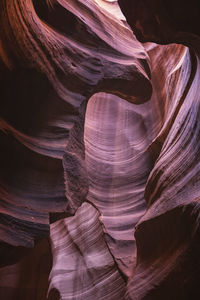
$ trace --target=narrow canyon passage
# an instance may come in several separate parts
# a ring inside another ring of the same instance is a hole
[[[199,136],[200,124],[199,118],[200,112],[200,37],[198,16],[200,9],[198,1],[128,0],[0,0],[0,300],[187,300],[200,298],[199,280],[200,276],[199,204],[200,170],[199,164],[200,142]]]

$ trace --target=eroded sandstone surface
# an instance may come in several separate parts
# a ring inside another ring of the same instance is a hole
[[[93,0],[1,0],[0,5],[0,140],[1,146],[0,164],[0,299],[6,300],[106,299],[111,300],[136,299],[198,299],[199,263],[199,157],[199,106],[199,35],[196,14],[199,8],[197,0],[181,6],[182,14],[176,15],[180,1],[140,1],[122,0],[118,1]]]

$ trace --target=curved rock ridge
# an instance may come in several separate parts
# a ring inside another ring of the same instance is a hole
[[[1,161],[0,186],[0,212],[2,216],[0,221],[1,241],[16,245],[32,246],[36,237],[42,237],[48,234],[49,228],[48,214],[65,212],[73,214],[84,200],[88,190],[87,173],[85,168],[83,135],[86,103],[93,94],[99,91],[105,91],[119,95],[128,101],[140,103],[148,100],[151,96],[152,89],[149,77],[148,56],[144,48],[134,37],[130,29],[121,21],[119,16],[114,16],[103,8],[97,2],[90,0],[51,1],[27,0],[3,0],[0,4],[0,21],[1,25],[0,52],[0,83],[1,87],[0,116]],[[11,221],[14,225],[8,228]]]
[[[150,102],[139,106],[126,103],[121,99],[109,94],[96,94],[91,98],[87,107],[85,130],[85,138],[86,164],[88,169],[89,183],[89,190],[88,199],[97,207],[100,212],[107,243],[119,266],[122,271],[128,277],[133,275],[136,256],[135,240],[133,235],[135,226],[145,212],[146,208],[144,197],[145,186],[150,172],[156,159],[160,152],[160,146],[171,127],[181,104],[181,99],[186,89],[189,78],[191,74],[191,68],[189,50],[185,47],[181,45],[157,46],[159,45],[147,44],[146,48],[151,59],[152,73],[152,85],[155,88]],[[173,91],[175,84],[179,84],[177,91]],[[169,57],[169,60],[162,58]]]
[[[111,14],[119,19],[124,21],[126,22],[125,16],[123,15],[121,10],[118,4],[118,1],[116,0],[94,0],[96,3],[104,9],[110,14]]]
[[[126,102],[120,98],[107,93],[100,93],[94,95],[90,100],[87,107],[84,138],[85,142],[85,156],[88,173],[89,191],[87,199],[96,206],[101,214],[100,219],[103,225],[106,241],[116,261],[122,272],[128,277],[131,273],[135,262],[136,252],[134,234],[134,226],[145,212],[146,208],[146,204],[144,198],[144,190],[147,179],[152,167],[151,153],[148,148],[152,141],[152,137],[150,134],[152,125],[151,120],[152,112],[149,104],[137,106]],[[144,111],[149,107],[148,114]]]
[[[187,213],[184,213],[184,208],[182,207],[188,186],[182,185],[183,171],[180,172],[180,166],[175,166],[179,159],[184,159],[181,163],[182,167],[186,169],[183,162],[186,161],[185,147],[180,147],[179,140],[182,137],[185,141],[188,134],[182,134],[183,123],[180,122],[180,118],[185,110],[185,121],[188,111],[183,106],[190,106],[190,91],[195,92],[194,86],[189,83],[194,78],[189,49],[180,45],[158,46],[151,47],[147,46],[152,65],[152,79],[154,90],[152,101],[161,115],[157,117],[158,124],[157,129],[157,134],[149,148],[152,155],[152,161],[156,162],[151,172],[145,187],[145,197],[147,204],[147,210],[137,225],[135,235],[137,247],[137,263],[133,274],[130,276],[127,291],[127,299],[148,299],[148,297],[158,297],[156,299],[173,297],[173,284],[163,291],[158,288],[169,274],[176,271],[176,263],[186,248],[184,243],[186,239],[188,243],[188,227],[180,224],[189,222]],[[173,195],[171,194],[170,181],[177,176],[177,183],[180,179],[181,190],[185,186],[182,196],[179,200],[178,184],[173,182],[171,186],[174,191]],[[168,150],[164,151],[165,145],[168,140],[174,141],[169,146]],[[176,158],[171,166],[170,162],[173,151]],[[165,156],[165,168],[162,163]],[[176,132],[174,136],[171,140],[174,129]],[[165,190],[166,194],[161,196]],[[163,178],[162,183],[159,178]],[[160,187],[160,192],[156,189]],[[191,130],[190,125],[188,130]],[[169,173],[167,176],[167,169]]]
[[[60,97],[75,106],[79,106],[83,97],[92,95],[94,91],[105,90],[122,95],[128,100],[134,102],[134,96],[138,96],[137,100],[146,101],[151,95],[151,85],[144,68],[145,64],[143,60],[148,59],[140,44],[134,39],[130,30],[126,27],[115,17],[110,14],[105,15],[105,10],[101,10],[100,6],[91,0],[48,1],[42,4],[37,0],[10,0],[1,2],[2,44],[2,59],[7,67],[12,67],[24,65],[30,67],[36,67],[45,74]],[[62,18],[61,21],[58,20],[59,14]],[[120,33],[116,35],[116,29]],[[10,42],[14,38],[15,43]],[[147,64],[145,69],[149,70]],[[14,49],[17,45],[17,51]],[[133,55],[133,48],[135,51]]]
[[[142,300],[197,299],[200,294],[199,287],[200,270],[199,257],[200,244],[199,237],[199,149],[200,115],[199,82],[200,78],[198,1],[162,0],[118,0],[129,24],[139,40],[147,43],[143,45],[138,42],[127,25],[115,1],[93,0],[1,0],[0,5],[0,109],[0,165],[0,298],[8,300],[18,299],[41,300],[75,299]],[[51,253],[46,238],[50,233]],[[180,43],[160,46],[150,42],[163,44]]]
[[[129,295],[131,295],[131,299],[142,299],[149,295],[158,299],[164,295],[164,299],[174,296],[173,289],[176,285],[176,291],[175,295],[179,296],[183,299],[188,299],[194,296],[198,289],[198,285],[195,278],[199,276],[200,271],[198,266],[194,269],[189,268],[188,272],[184,272],[187,265],[195,265],[198,261],[196,254],[199,248],[199,221],[199,153],[199,89],[198,85],[199,79],[199,59],[198,59],[195,74],[186,95],[184,95],[184,101],[179,101],[179,106],[176,117],[167,134],[160,153],[155,165],[148,180],[145,193],[149,209],[139,223],[136,232],[136,237],[138,248],[138,263],[133,277],[129,284]],[[180,276],[181,280],[176,282],[175,277]],[[187,56],[185,56],[185,64],[188,65]],[[145,242],[143,238],[152,237]],[[160,285],[159,289],[155,289],[155,285]],[[162,236],[166,236],[164,242]],[[180,84],[179,89],[183,90]],[[149,249],[147,254],[145,249]]]
[[[179,46],[172,46],[154,47],[148,52],[155,70],[156,70],[155,60],[158,52],[162,62],[167,65],[163,68],[167,70],[168,65],[174,64],[173,57],[181,56],[174,66],[173,72],[169,72],[164,81],[159,79],[160,85],[155,82],[156,77],[152,74],[152,79],[154,90],[164,100],[165,106],[163,122],[160,132],[150,147],[153,151],[157,159],[148,179],[145,191],[145,196],[147,203],[147,210],[137,225],[135,235],[137,246],[137,262],[136,267],[127,287],[126,299],[197,299],[200,293],[198,280],[200,275],[199,252],[199,174],[199,93],[200,67],[199,62],[200,36],[197,15],[200,9],[198,1],[187,2],[173,1],[153,1],[149,14],[147,10],[151,1],[141,1],[136,11],[137,1],[126,1],[120,0],[124,12],[132,28],[136,27],[136,35],[142,41],[152,41],[161,43],[178,42],[191,46],[190,50]],[[167,8],[167,15],[163,15],[163,8]],[[170,17],[174,21],[169,25]],[[159,22],[160,31],[156,31]],[[167,48],[169,56],[164,54]],[[176,19],[175,13],[180,9]],[[149,21],[149,27],[146,26]]]
[[[163,143],[173,123],[184,100],[191,81],[193,77],[193,73],[189,49],[182,45],[173,44],[164,46],[160,46],[155,44],[150,43],[145,46],[151,60],[151,70],[153,93],[151,100],[151,106],[154,112],[153,119],[153,142],[150,146],[155,160],[160,152]]]
[[[125,283],[120,273],[117,268],[105,242],[98,211],[90,204],[85,202],[76,212],[74,216],[60,220],[52,224],[51,223],[50,235],[53,255],[53,264],[50,276],[49,299],[54,299],[52,295],[56,293],[60,294],[59,299],[100,299],[123,299],[125,291]]]

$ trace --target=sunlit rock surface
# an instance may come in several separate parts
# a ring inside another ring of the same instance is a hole
[[[106,299],[111,300],[123,298],[125,290],[125,282],[119,271],[105,242],[102,227],[99,218],[100,216],[97,210],[89,203],[83,203],[81,207],[77,211],[75,216],[60,220],[51,225],[51,231],[50,235],[52,244],[53,258],[53,266],[50,275],[50,294],[53,289],[59,291],[62,299]]]
[[[97,207],[101,214],[100,220],[103,224],[106,241],[120,268],[125,275],[129,276],[135,263],[136,253],[134,234],[134,229],[135,225],[144,213],[146,208],[144,197],[145,184],[152,166],[151,161],[151,154],[147,149],[151,141],[151,120],[152,112],[148,104],[139,106],[127,103],[123,100],[110,94],[100,93],[93,96],[90,100],[87,109],[85,128],[86,165],[87,165],[90,187],[87,199]],[[148,113],[144,113],[145,109],[149,108]]]
[[[124,16],[115,0],[106,0],[1,0],[0,5],[0,109],[0,164],[0,299],[7,300],[111,299],[116,300],[135,299],[198,299],[200,271],[199,266],[199,153],[199,33],[197,27],[196,12],[200,8],[196,0],[189,5],[183,4],[178,19],[176,13],[181,1],[147,1],[119,0]],[[160,46],[151,42],[163,44],[180,43]],[[187,19],[189,14],[187,26],[183,21]]]
[[[137,42],[132,33],[119,19],[107,13],[95,1],[30,1],[7,0],[1,2],[1,65],[1,117],[0,121],[1,135],[1,172],[0,176],[1,188],[1,240],[17,246],[32,246],[34,238],[48,235],[48,213],[68,212],[73,214],[84,200],[88,191],[87,172],[84,165],[84,147],[83,142],[85,111],[86,103],[95,92],[104,91],[119,95],[129,101],[135,103],[141,103],[147,101],[151,96],[151,84],[148,77],[149,68],[144,48]],[[10,222],[16,225],[10,229]]]

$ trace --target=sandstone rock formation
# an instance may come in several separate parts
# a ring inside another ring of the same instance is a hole
[[[0,87],[1,93],[0,138],[1,142],[0,201],[0,298],[4,300],[111,299],[115,300],[132,299],[196,299],[193,293],[198,292],[199,264],[198,254],[199,246],[198,204],[199,190],[199,77],[198,32],[195,5],[199,4],[193,0],[190,6],[185,3],[181,6],[182,14],[176,15],[181,2],[119,0],[120,6],[128,21],[128,25],[115,0],[0,0]],[[186,11],[190,16],[186,29],[184,21]],[[160,46],[151,42],[163,44],[180,43]]]
[[[183,48],[178,51],[179,45],[172,46],[157,47],[149,52],[153,67],[158,75],[160,70],[156,70],[156,63],[161,63],[158,57],[167,63],[164,68],[167,76],[155,81],[152,68],[152,82],[156,82],[153,90],[158,92],[161,101],[164,101],[165,109],[161,131],[153,142],[151,147],[157,159],[148,179],[145,190],[145,197],[147,204],[147,211],[138,223],[135,235],[137,244],[137,266],[133,275],[129,280],[127,292],[127,299],[197,299],[200,294],[198,283],[200,272],[198,255],[200,242],[199,237],[199,125],[199,71],[199,22],[197,15],[200,9],[198,1],[151,1],[123,1],[119,2],[128,21],[140,41],[155,42],[165,44],[173,42],[187,45],[191,49]],[[168,52],[171,47],[172,52]],[[177,62],[173,59],[178,58]]]
[[[0,235],[2,252],[1,261],[1,278],[10,270],[14,273],[6,286],[2,282],[1,293],[5,298],[14,297],[20,299],[23,289],[30,292],[24,293],[24,299],[35,299],[34,289],[38,290],[37,277],[36,273],[27,274],[26,265],[22,260],[30,253],[31,258],[35,251],[25,249],[34,246],[35,241],[49,237],[49,224],[61,218],[72,216],[83,202],[87,200],[87,193],[89,189],[88,171],[85,162],[84,127],[86,104],[92,95],[100,91],[115,94],[133,103],[143,103],[151,97],[152,90],[149,75],[148,57],[143,47],[134,37],[123,21],[109,13],[96,1],[34,1],[8,0],[0,2],[1,42],[0,52],[1,58],[1,170],[0,177],[1,187],[0,191],[1,201]],[[26,274],[30,277],[31,285],[19,283],[20,274]],[[20,292],[8,294],[11,290]],[[114,271],[118,265],[112,267]]]
[[[84,199],[87,186],[84,175],[80,177],[82,161],[84,155],[82,147],[83,133],[84,106],[83,102],[88,100],[93,94],[99,91],[110,92],[121,96],[132,102],[145,102],[151,95],[151,85],[145,70],[148,69],[147,56],[142,46],[133,37],[132,33],[117,19],[109,15],[104,14],[99,6],[93,1],[70,1],[44,2],[28,0],[24,1],[10,0],[1,2],[1,63],[2,67],[1,78],[2,93],[1,114],[2,156],[1,189],[2,211],[1,240],[14,245],[31,245],[34,237],[38,237],[48,233],[48,212],[60,212],[68,210],[73,213]],[[11,219],[16,225],[14,231],[7,232],[6,228]],[[64,186],[62,158],[65,151],[64,160],[66,195]],[[16,230],[20,231],[16,239]],[[115,35],[116,30],[121,34]]]

